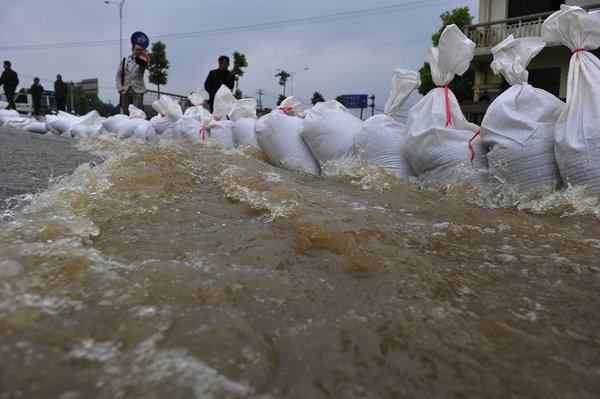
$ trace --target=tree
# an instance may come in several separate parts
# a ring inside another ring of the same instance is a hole
[[[238,51],[234,51],[233,56],[233,67],[231,71],[235,76],[235,81],[236,83],[235,88],[237,93],[238,88],[239,78],[243,76],[245,72],[241,69],[248,66],[245,54],[239,53]]]
[[[325,100],[321,93],[317,92],[314,92],[312,97],[311,100],[311,104],[314,105],[318,102],[324,102]]]
[[[343,105],[345,106],[346,105],[344,100],[343,99],[342,95],[339,95],[334,99]]]
[[[285,100],[286,96],[284,94],[280,94],[278,98],[277,105],[278,106]]]
[[[470,14],[468,6],[453,9],[451,12],[446,11],[440,15],[442,22],[442,26],[437,33],[432,34],[432,42],[434,46],[438,45],[441,34],[447,25],[456,24],[459,29],[463,30],[464,27],[472,23],[473,18]],[[473,100],[474,71],[469,69],[461,76],[455,76],[449,86],[459,102],[469,101]],[[418,91],[423,95],[427,94],[430,90],[436,87],[432,79],[430,66],[429,62],[425,62],[423,67],[419,71],[421,79],[421,85]]]
[[[157,85],[160,98],[160,85],[166,85],[168,80],[168,73],[167,71],[170,65],[166,57],[166,46],[163,42],[159,41],[152,44],[152,51],[149,55],[150,61],[148,68],[149,72],[149,82]]]
[[[279,85],[283,86],[283,95],[285,98],[285,87],[287,80],[291,75],[291,74],[284,70],[282,70],[277,74],[276,73],[275,77],[279,77]]]
[[[238,89],[237,88],[233,94],[235,98],[239,100],[240,99],[243,97],[243,94],[241,90]]]

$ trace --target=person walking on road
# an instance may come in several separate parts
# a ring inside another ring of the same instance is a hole
[[[11,69],[11,61],[4,61],[3,65],[4,69],[0,78],[0,85],[4,85],[4,90],[8,103],[8,109],[12,109],[16,110],[14,99],[15,91],[19,82],[17,73]]]
[[[143,106],[143,96],[147,91],[144,81],[144,74],[149,62],[148,57],[143,52],[144,48],[140,43],[134,43],[132,49],[132,54],[128,57],[123,58],[119,64],[118,70],[116,76],[116,87],[121,96],[121,114],[130,114],[128,110],[130,103],[141,110]]]
[[[57,80],[54,83],[54,89],[57,106],[57,111],[66,111],[66,101],[68,93],[68,87],[66,83],[62,80],[62,76],[59,74],[56,75]]]
[[[44,87],[39,83],[40,81],[38,77],[34,77],[34,82],[30,89],[32,97],[33,105],[33,115],[40,116],[40,108],[42,95],[44,91]]]
[[[235,76],[232,72],[228,70],[229,64],[229,57],[223,55],[219,57],[218,61],[219,63],[219,68],[210,71],[205,81],[205,89],[209,94],[209,102],[210,110],[212,113],[215,95],[221,86],[224,84],[231,90],[233,90],[235,80]]]

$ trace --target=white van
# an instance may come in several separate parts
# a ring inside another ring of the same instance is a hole
[[[21,113],[31,114],[33,111],[33,103],[31,94],[30,89],[26,88],[20,88],[15,94],[15,102],[16,110]],[[43,91],[40,106],[40,114],[48,114],[57,111],[56,100],[53,91]]]

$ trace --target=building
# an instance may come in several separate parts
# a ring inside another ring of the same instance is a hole
[[[546,18],[554,12],[560,9],[560,4],[575,5],[580,6],[588,11],[600,9],[600,4],[598,0],[569,0],[565,1],[555,0],[480,0],[479,7],[478,24],[467,26],[464,31],[465,35],[476,44],[475,53],[470,67],[475,71],[474,97],[472,104],[462,104],[463,111],[469,120],[476,123],[480,123],[490,102],[509,87],[502,77],[494,75],[490,67],[493,57],[490,50],[511,34],[516,38],[535,36],[541,36],[542,25]],[[544,89],[565,101],[567,90],[567,81],[569,62],[572,54],[570,50],[560,42],[547,43],[545,47],[528,65],[529,77],[528,82],[535,87]],[[599,55],[598,49],[593,53]]]

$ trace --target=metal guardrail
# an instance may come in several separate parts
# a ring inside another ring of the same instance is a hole
[[[476,48],[485,48],[494,46],[502,41],[512,34],[516,38],[537,36],[541,36],[541,31],[542,25],[546,18],[554,13],[555,11],[541,13],[489,22],[470,25],[464,28],[464,34],[476,44]],[[600,3],[595,5],[581,6],[587,11],[595,9],[600,9]]]

